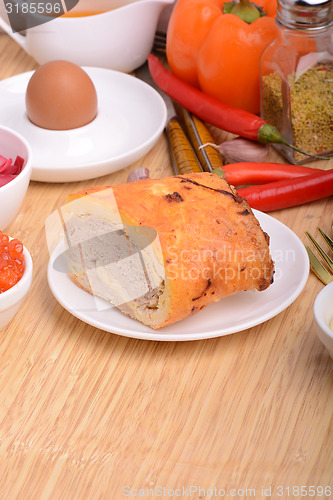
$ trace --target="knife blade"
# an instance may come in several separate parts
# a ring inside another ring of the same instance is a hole
[[[173,168],[176,174],[183,174],[193,172],[203,172],[199,161],[180,123],[172,100],[155,84],[150,74],[147,62],[144,63],[144,64],[135,70],[135,76],[154,88],[161,96],[166,104],[167,114],[167,120],[165,130],[167,136]]]

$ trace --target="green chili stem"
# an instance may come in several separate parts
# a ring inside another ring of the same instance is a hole
[[[303,151],[295,146],[289,143],[283,138],[278,130],[274,126],[267,124],[263,124],[258,131],[258,141],[264,144],[269,144],[267,143],[275,144],[273,143],[282,144],[291,148],[296,151],[307,156],[322,160],[328,160],[331,158],[311,154]]]
[[[220,177],[221,177],[225,180],[226,180],[225,173],[225,171],[220,167],[218,167],[213,169],[212,173],[214,173]]]

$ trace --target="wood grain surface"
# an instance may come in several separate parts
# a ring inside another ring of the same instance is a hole
[[[155,147],[141,160],[125,169],[103,178],[71,184],[31,183],[19,214],[5,232],[22,240],[31,253],[34,261],[33,284],[19,312],[9,326],[0,333],[0,499],[5,500],[88,500],[134,498],[176,498],[209,499],[226,497],[243,498],[300,498],[300,486],[311,498],[329,498],[328,489],[321,494],[320,486],[333,488],[333,362],[315,334],[312,310],[314,299],[323,286],[311,273],[304,290],[291,306],[274,318],[256,327],[229,336],[208,340],[168,343],[136,340],[101,331],[76,319],[58,304],[48,287],[46,271],[49,258],[44,231],[45,218],[65,201],[66,195],[86,186],[124,182],[132,169],[138,165],[148,167],[152,178],[173,174],[164,134]],[[330,234],[333,215],[331,198],[298,207],[277,211],[270,214],[290,228],[305,242],[305,230],[315,233],[317,224]],[[37,64],[3,33],[0,37],[0,80],[36,68]],[[275,162],[284,160],[272,149],[270,159]],[[333,168],[331,161],[312,163],[327,168]]]

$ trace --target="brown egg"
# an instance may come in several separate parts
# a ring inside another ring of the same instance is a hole
[[[96,117],[97,111],[97,95],[96,90],[92,81],[88,75],[80,66],[65,60],[56,60],[44,64],[35,71],[29,81],[26,92],[26,108],[29,119],[36,125],[43,128],[55,130],[66,130],[80,127],[89,123]]]

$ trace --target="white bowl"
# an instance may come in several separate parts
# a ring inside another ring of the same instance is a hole
[[[317,334],[322,343],[326,346],[331,357],[333,359],[333,289],[333,281],[331,283],[325,286],[317,296],[314,303],[314,318],[315,316]]]
[[[31,285],[33,272],[33,264],[32,259],[27,249],[24,246],[25,268],[24,273],[21,279],[12,287],[6,291],[0,294],[0,330],[4,329],[13,318],[19,309],[19,308]]]
[[[56,59],[66,59],[82,66],[97,66],[129,73],[143,64],[152,48],[156,29],[160,16],[165,7],[170,6],[174,0],[112,0],[81,0],[73,10],[82,11],[103,11],[99,14],[79,17],[59,17],[53,18],[47,15],[47,3],[41,4],[40,15],[32,16],[32,9],[29,16],[25,16],[28,22],[31,18],[36,24],[26,30],[25,36],[13,29],[8,23],[8,16],[0,8],[0,26],[31,56],[40,64]]]
[[[14,218],[19,210],[27,190],[30,181],[32,169],[32,154],[30,146],[26,139],[20,134],[9,128],[4,126],[0,126],[0,155],[7,158],[11,158],[15,161],[16,156],[21,156],[25,161],[23,168],[20,174],[14,179],[0,188],[0,230],[4,231]]]

